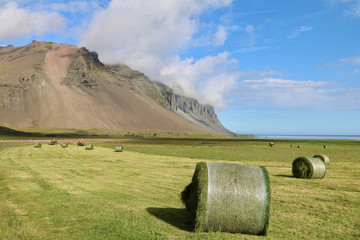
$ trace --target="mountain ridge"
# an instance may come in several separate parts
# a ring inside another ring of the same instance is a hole
[[[212,132],[226,134],[232,133],[222,126],[212,106],[200,104],[196,99],[186,97],[175,94],[173,90],[164,84],[151,81],[146,75],[123,64],[111,65],[106,65],[100,62],[96,52],[91,52],[84,47],[79,48],[73,45],[34,41],[24,47],[0,47],[0,123],[7,123],[22,127],[36,127],[76,128],[81,129],[98,128],[120,130],[159,130],[179,132],[197,132],[201,133]]]

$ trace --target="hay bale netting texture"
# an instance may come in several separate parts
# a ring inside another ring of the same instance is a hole
[[[191,182],[181,194],[182,200],[191,215],[194,222],[196,232],[203,232],[216,231],[238,233],[262,235],[266,235],[269,221],[270,201],[270,184],[268,174],[264,167],[255,167],[229,163],[210,163],[200,162],[197,165]]]
[[[42,146],[42,144],[40,143],[35,143],[34,146],[36,148],[41,148]]]
[[[329,165],[330,161],[328,157],[326,155],[321,154],[313,156],[313,158],[318,158],[324,162],[325,164]]]
[[[297,157],[293,162],[292,166],[292,170],[294,177],[298,178],[317,179],[321,179],[325,177],[326,173],[326,168],[324,163],[321,159],[317,158],[305,157]]]
[[[88,144],[85,146],[85,150],[93,150],[94,148],[93,144]]]
[[[116,146],[115,148],[115,152],[122,152],[123,151],[123,147],[121,146]]]
[[[67,148],[68,146],[68,144],[66,143],[62,143],[61,146],[63,148]]]

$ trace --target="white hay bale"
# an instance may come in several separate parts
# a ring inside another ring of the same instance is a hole
[[[261,235],[265,235],[268,227],[270,211],[270,184],[268,174],[264,167],[255,167],[229,163],[210,163],[200,162],[197,165],[191,182],[181,194],[182,201],[191,214],[194,223],[196,232],[209,232],[216,231],[238,233]]]
[[[88,144],[85,146],[85,150],[93,150],[94,148],[93,144]]]
[[[297,157],[293,162],[292,166],[292,170],[294,177],[298,178],[317,179],[321,179],[325,177],[326,173],[326,167],[323,161],[318,158],[304,157]]]
[[[123,151],[123,147],[121,146],[116,146],[115,148],[115,152],[122,152]]]
[[[329,165],[330,161],[328,157],[327,156],[323,154],[318,154],[320,155],[315,155],[312,157],[317,158],[318,158],[324,162],[325,164]]]

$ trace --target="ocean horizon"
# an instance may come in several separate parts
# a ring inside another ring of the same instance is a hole
[[[349,140],[360,140],[360,135],[334,135],[336,134],[330,135],[315,135],[295,134],[245,134],[248,136],[252,136],[257,138],[266,139],[330,139]]]

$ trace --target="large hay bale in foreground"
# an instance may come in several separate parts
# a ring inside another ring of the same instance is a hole
[[[42,144],[40,143],[35,143],[34,146],[36,148],[41,148],[42,146]]]
[[[324,163],[321,159],[317,158],[305,157],[297,157],[293,162],[292,166],[292,170],[294,177],[298,178],[317,179],[321,179],[325,177],[326,173],[326,168]]]
[[[312,157],[317,158],[318,158],[324,162],[325,164],[329,165],[330,161],[328,157],[327,156],[323,154],[318,154],[320,155],[315,155]]]
[[[200,162],[197,165],[191,182],[181,194],[182,201],[190,212],[194,222],[196,232],[211,231],[217,231],[249,234],[266,235],[269,221],[270,201],[270,184],[268,174],[265,168],[261,167],[255,167],[229,163],[210,163]]]
[[[115,152],[122,152],[123,151],[123,147],[121,146],[116,146],[115,148]]]
[[[93,144],[88,144],[85,146],[85,150],[93,150],[94,148]]]
[[[68,146],[68,144],[66,143],[62,143],[61,146],[63,148],[67,148]]]

